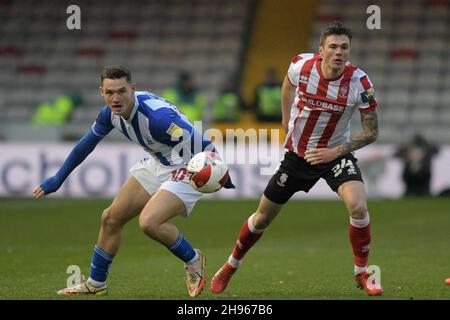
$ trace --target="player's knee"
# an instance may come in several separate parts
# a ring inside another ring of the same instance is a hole
[[[270,218],[270,215],[268,215],[260,211],[256,211],[254,216],[253,217],[253,224],[256,229],[262,230],[267,228],[273,219]]]
[[[263,196],[257,209],[253,217],[253,224],[256,229],[263,230],[267,228],[277,215],[281,211],[282,205],[273,202],[269,200],[264,196]]]
[[[350,215],[353,219],[360,220],[364,219],[367,215],[367,206],[365,202],[363,201],[356,201],[354,202],[353,202],[348,206]]]
[[[111,206],[110,206],[103,211],[101,219],[102,221],[102,226],[112,229],[114,229],[122,227],[122,222],[115,214],[115,209]]]
[[[151,238],[155,240],[157,240],[158,239],[159,229],[160,226],[152,221],[151,219],[146,218],[141,215],[139,219],[139,225],[142,231]]]

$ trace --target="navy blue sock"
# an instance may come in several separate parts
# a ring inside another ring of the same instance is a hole
[[[105,282],[108,274],[109,269],[113,260],[114,256],[106,252],[96,245],[94,248],[93,257],[92,255],[91,265],[90,278],[98,282]]]
[[[193,259],[195,257],[196,253],[195,251],[190,244],[184,237],[180,232],[179,236],[175,242],[172,246],[168,248],[171,252],[186,263]]]

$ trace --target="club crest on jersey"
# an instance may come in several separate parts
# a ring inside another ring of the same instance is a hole
[[[339,90],[338,96],[342,98],[345,98],[346,97],[349,90],[350,89],[346,86],[344,85],[340,87]]]
[[[375,93],[373,88],[371,88],[361,93],[361,98],[363,103],[367,103],[375,99]]]
[[[168,134],[174,139],[178,140],[179,138],[183,136],[183,129],[174,123],[172,123],[166,132]]]
[[[285,173],[282,173],[281,176],[280,176],[278,181],[276,182],[278,186],[285,187],[285,182],[287,181],[288,177],[289,176]]]

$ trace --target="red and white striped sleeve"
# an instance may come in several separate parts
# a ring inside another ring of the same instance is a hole
[[[375,93],[373,85],[368,76],[363,71],[359,70],[361,74],[359,77],[357,88],[358,88],[358,107],[361,112],[369,112],[375,110],[377,106],[377,101],[375,97]]]
[[[293,86],[297,87],[299,84],[299,79],[301,67],[302,64],[298,62],[303,59],[302,55],[299,54],[292,59],[287,75],[289,80]]]

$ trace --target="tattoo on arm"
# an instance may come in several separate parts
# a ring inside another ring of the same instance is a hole
[[[363,130],[351,138],[349,142],[338,146],[338,152],[339,156],[347,154],[351,152],[359,149],[373,142],[377,139],[378,135],[378,125],[377,114],[375,110],[370,112],[361,112],[361,122]]]

